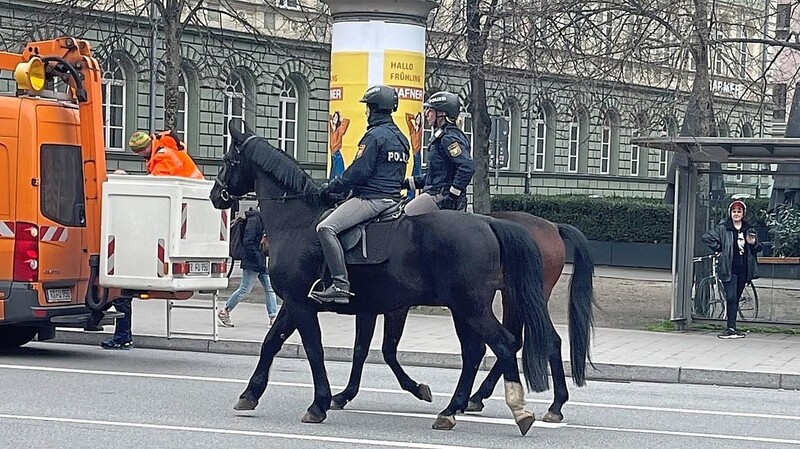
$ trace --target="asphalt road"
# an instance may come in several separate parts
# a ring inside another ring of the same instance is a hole
[[[343,411],[331,411],[323,425],[301,424],[300,419],[312,398],[310,370],[305,360],[277,358],[272,370],[272,382],[255,413],[245,417],[231,410],[255,365],[255,357],[136,349],[129,351],[105,351],[99,348],[58,344],[34,343],[18,351],[0,355],[0,447],[79,448],[193,448],[216,447],[254,448],[364,448],[387,447],[414,448],[600,448],[631,449],[666,447],[715,449],[800,447],[800,392],[790,391],[672,384],[592,382],[581,390],[571,386],[571,401],[564,407],[565,424],[551,425],[538,422],[525,438],[520,436],[498,388],[482,414],[461,416],[453,431],[434,431],[430,427],[438,411],[445,407],[459,374],[455,370],[409,367],[409,374],[433,388],[434,403],[421,403],[400,389],[385,365],[367,365],[361,394]],[[326,365],[335,393],[347,380],[348,364],[330,362]],[[539,416],[546,412],[551,393],[528,395],[528,406]]]

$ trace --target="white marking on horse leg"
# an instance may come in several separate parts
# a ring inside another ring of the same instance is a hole
[[[516,422],[518,422],[525,418],[531,417],[535,417],[533,412],[526,410],[525,407],[526,403],[524,390],[522,384],[519,382],[504,381],[506,403],[511,410]]]

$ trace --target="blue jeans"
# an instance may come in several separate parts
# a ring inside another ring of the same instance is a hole
[[[110,308],[113,305],[117,312],[123,313],[123,317],[116,320],[113,340],[120,343],[132,341],[132,297],[120,297],[103,305],[100,310],[96,310],[91,312],[88,322],[95,325],[99,325],[105,314]]]
[[[257,277],[265,291],[266,299],[266,305],[269,317],[275,317],[277,314],[277,305],[276,296],[271,286],[269,276],[266,272],[259,273],[248,270],[243,270],[243,274],[240,286],[237,289],[226,302],[225,309],[231,312],[244,296],[250,293],[255,283]]]

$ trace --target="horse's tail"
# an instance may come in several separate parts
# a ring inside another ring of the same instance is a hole
[[[529,388],[537,392],[546,391],[549,387],[547,375],[548,349],[550,345],[548,329],[550,325],[546,301],[543,291],[543,270],[541,253],[537,245],[524,228],[514,223],[504,220],[491,220],[490,225],[499,242],[501,260],[505,285],[502,296],[512,299],[512,302],[518,304],[524,325],[522,355],[523,371]]]
[[[574,249],[573,262],[573,272],[570,283],[569,314],[569,332],[571,355],[571,367],[573,380],[576,385],[581,386],[585,385],[586,362],[591,360],[589,352],[593,321],[593,315],[592,306],[594,302],[593,282],[594,268],[592,256],[588,249],[588,241],[582,232],[573,226],[566,224],[556,224],[562,239],[569,239],[573,244]]]

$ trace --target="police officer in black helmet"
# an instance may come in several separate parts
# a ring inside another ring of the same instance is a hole
[[[466,210],[467,204],[466,189],[474,174],[474,162],[471,157],[469,140],[455,124],[460,111],[460,104],[457,95],[450,92],[442,91],[432,95],[424,105],[426,122],[435,129],[427,152],[428,168],[426,175],[408,178],[403,181],[403,188],[415,190],[422,189],[423,193],[412,200],[405,208],[406,215],[414,216],[441,209]]]
[[[333,179],[323,190],[332,193],[350,193],[350,198],[319,223],[316,227],[332,282],[324,291],[311,293],[311,297],[319,302],[348,303],[351,295],[342,246],[337,235],[349,228],[374,217],[401,200],[401,184],[404,177],[409,156],[409,142],[394,122],[391,115],[398,108],[398,96],[394,88],[383,85],[369,87],[360,101],[367,106],[367,131],[359,143],[355,159],[342,175]]]

